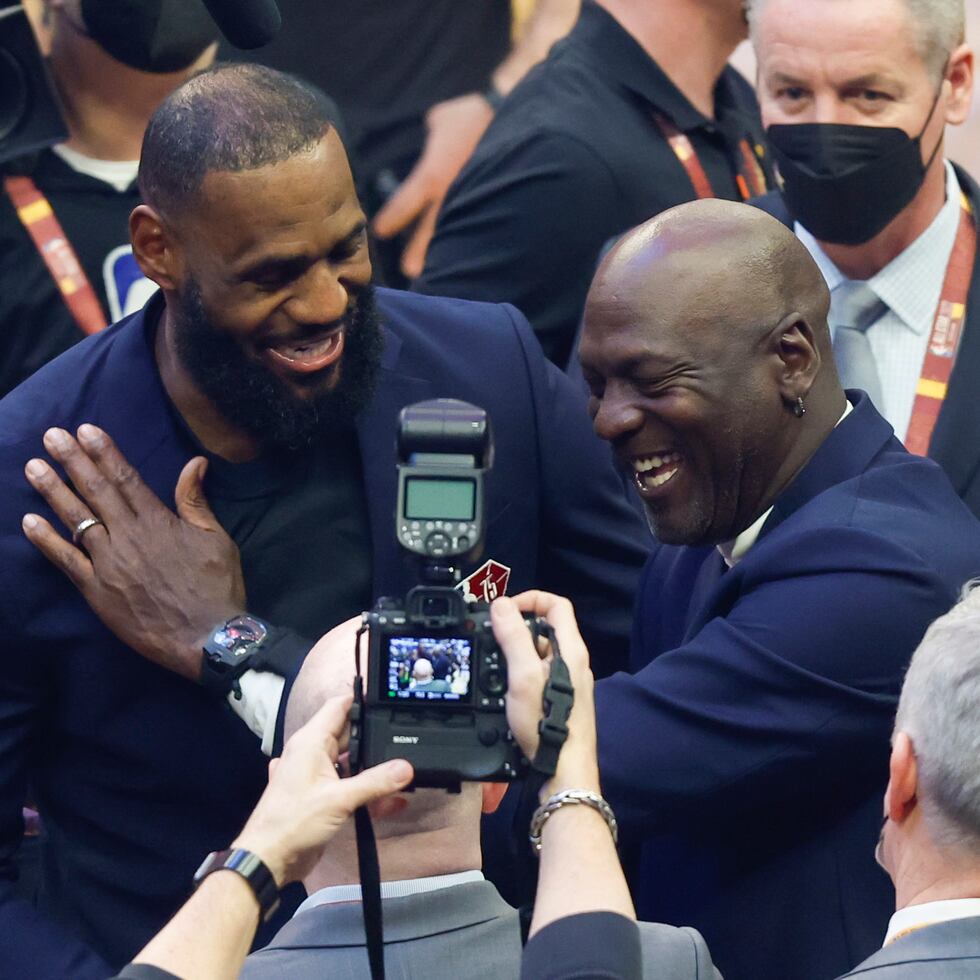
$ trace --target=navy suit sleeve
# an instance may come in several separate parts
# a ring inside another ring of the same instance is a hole
[[[604,911],[595,911],[563,917],[546,926],[527,942],[522,959],[521,980],[638,980],[643,974],[640,939],[636,923],[621,915]]]
[[[881,537],[848,527],[826,528],[786,538],[748,568],[748,560],[725,575],[741,576],[737,597],[726,614],[710,620],[682,646],[664,652],[636,650],[638,661],[655,657],[632,676],[622,672],[597,684],[596,692],[602,788],[626,826],[646,832],[689,831],[693,822],[737,819],[740,811],[779,806],[808,807],[830,794],[838,801],[883,781],[888,757],[888,740],[904,670],[911,653],[931,621],[948,610],[956,598],[952,588],[909,551]],[[650,605],[652,620],[664,582],[654,568],[645,579],[640,611]],[[645,633],[641,626],[635,638],[649,644],[656,630]]]
[[[622,197],[607,166],[588,146],[569,136],[542,131],[512,144],[479,148],[448,194],[427,254],[424,272],[412,287],[421,293],[477,300],[513,303],[529,318],[548,356],[563,365],[567,359],[601,247],[622,228],[620,214]]]
[[[537,587],[572,599],[582,632],[589,647],[594,671],[600,677],[626,666],[637,581],[654,542],[632,499],[629,488],[614,467],[610,447],[593,433],[583,394],[543,356],[523,317],[511,307],[507,308],[524,347],[537,423],[538,457],[540,461],[540,540]]]
[[[0,976],[41,978],[48,980],[101,980],[114,972],[96,953],[64,932],[17,895],[15,858],[23,836],[22,808],[27,795],[30,766],[30,748],[36,736],[45,702],[42,674],[38,661],[20,655],[10,644],[10,637],[16,635],[7,609],[0,609],[0,632],[8,641],[0,656]],[[5,596],[10,594],[0,580],[0,592]]]

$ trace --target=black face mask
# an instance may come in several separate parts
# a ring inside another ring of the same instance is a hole
[[[81,0],[81,13],[88,35],[115,59],[132,68],[150,73],[163,73],[183,70],[192,65],[218,36],[217,27],[200,0]]]
[[[845,245],[857,245],[869,241],[890,223],[915,197],[942,142],[941,135],[927,163],[922,165],[921,138],[933,115],[938,99],[938,93],[921,132],[913,139],[899,128],[821,123],[811,123],[769,126],[767,135],[783,181],[782,193],[790,213],[820,241]]]

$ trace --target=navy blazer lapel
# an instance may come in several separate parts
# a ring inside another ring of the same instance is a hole
[[[716,615],[717,601],[708,602],[708,598],[715,598],[714,593],[722,578],[728,571],[727,563],[717,548],[712,548],[704,558],[695,576],[690,595],[686,618],[683,642],[687,642],[700,631],[708,620]]]
[[[944,468],[958,494],[963,494],[980,464],[980,410],[978,406],[978,380],[980,376],[980,251],[979,249],[967,302],[967,319],[946,398],[930,443],[928,455]],[[975,220],[980,216],[980,187],[963,171],[957,167],[956,171],[961,187],[973,203]]]
[[[802,506],[823,491],[858,475],[866,469],[874,458],[894,436],[893,428],[877,411],[866,394],[857,390],[847,390],[846,395],[853,407],[853,412],[831,432],[809,461],[777,500],[772,513],[761,529],[760,539]]]
[[[114,325],[98,337],[105,345],[102,355],[106,360],[105,377],[126,379],[124,384],[101,385],[95,396],[90,421],[105,428],[126,458],[155,490],[167,506],[172,507],[176,480],[169,486],[155,486],[157,477],[169,481],[173,467],[179,468],[199,450],[176,422],[174,408],[165,389],[156,364],[153,346],[158,322],[164,308],[163,293],[156,292],[140,311]]]
[[[384,329],[385,346],[375,394],[370,404],[360,417],[357,424],[364,485],[367,491],[373,558],[374,596],[401,596],[416,583],[408,559],[392,564],[391,560],[395,518],[397,487],[396,429],[399,412],[405,406],[436,396],[431,380],[415,377],[407,372],[402,357],[402,340],[388,329]]]

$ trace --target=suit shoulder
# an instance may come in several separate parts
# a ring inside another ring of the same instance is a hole
[[[980,524],[956,495],[942,470],[931,460],[913,456],[901,449],[887,453],[887,460],[820,492],[761,539],[745,558],[781,564],[776,553],[788,555],[794,566],[819,568],[829,560],[838,571],[850,568],[935,575],[958,587],[980,570]]]
[[[94,336],[86,338],[45,365],[0,400],[0,447],[15,445],[35,436],[51,425],[69,426],[76,420],[81,421],[80,415],[89,411],[102,386],[111,382],[104,378],[107,361],[118,343],[141,329],[142,320],[137,315],[120,322]],[[124,384],[133,379],[119,377],[114,383]]]
[[[747,203],[769,214],[788,227],[793,228],[793,220],[787,208],[782,195],[778,190],[773,190],[751,200]]]
[[[458,341],[461,354],[473,353],[484,345],[501,353],[498,345],[507,344],[515,348],[530,336],[530,327],[521,313],[512,305],[451,298],[378,287],[377,304],[385,327],[406,344],[438,345],[445,353],[452,353],[454,339]]]
[[[706,942],[698,931],[690,927],[676,927],[656,922],[638,922],[642,957],[644,978],[667,978],[671,980],[682,980],[689,977],[693,980],[708,980],[717,975],[711,966],[711,959]]]

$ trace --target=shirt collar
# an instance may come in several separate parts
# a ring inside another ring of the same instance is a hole
[[[740,561],[757,540],[766,521],[774,509],[774,505],[768,509],[754,522],[732,540],[720,543],[717,547],[729,569]],[[838,426],[850,413],[854,409],[848,400],[846,401],[844,410],[834,427]]]
[[[931,328],[959,224],[961,205],[961,189],[952,165],[946,160],[946,200],[941,210],[928,227],[918,238],[867,282],[875,293],[907,328],[919,335]],[[794,231],[813,257],[832,292],[847,278],[826,254],[810,232],[796,221]],[[918,287],[909,289],[909,283],[915,283]]]
[[[562,44],[572,46],[600,70],[605,75],[612,77],[670,118],[681,131],[716,127],[717,121],[706,116],[698,110],[638,42],[608,11],[591,0],[584,0],[576,26]],[[715,88],[715,108],[719,120],[728,115],[744,117],[736,89],[735,69],[726,67]],[[735,124],[738,129],[749,129],[749,120],[742,125]]]
[[[426,893],[472,882],[485,881],[484,875],[478,869],[458,873],[404,880],[381,882],[381,899],[397,898]],[[318,890],[311,895],[298,907],[294,915],[298,915],[306,910],[323,905],[356,902],[361,902],[361,885],[348,885],[328,886]]]
[[[936,901],[908,906],[899,910],[891,917],[883,946],[887,946],[892,942],[916,930],[947,921],[965,918],[980,917],[980,897]]]

